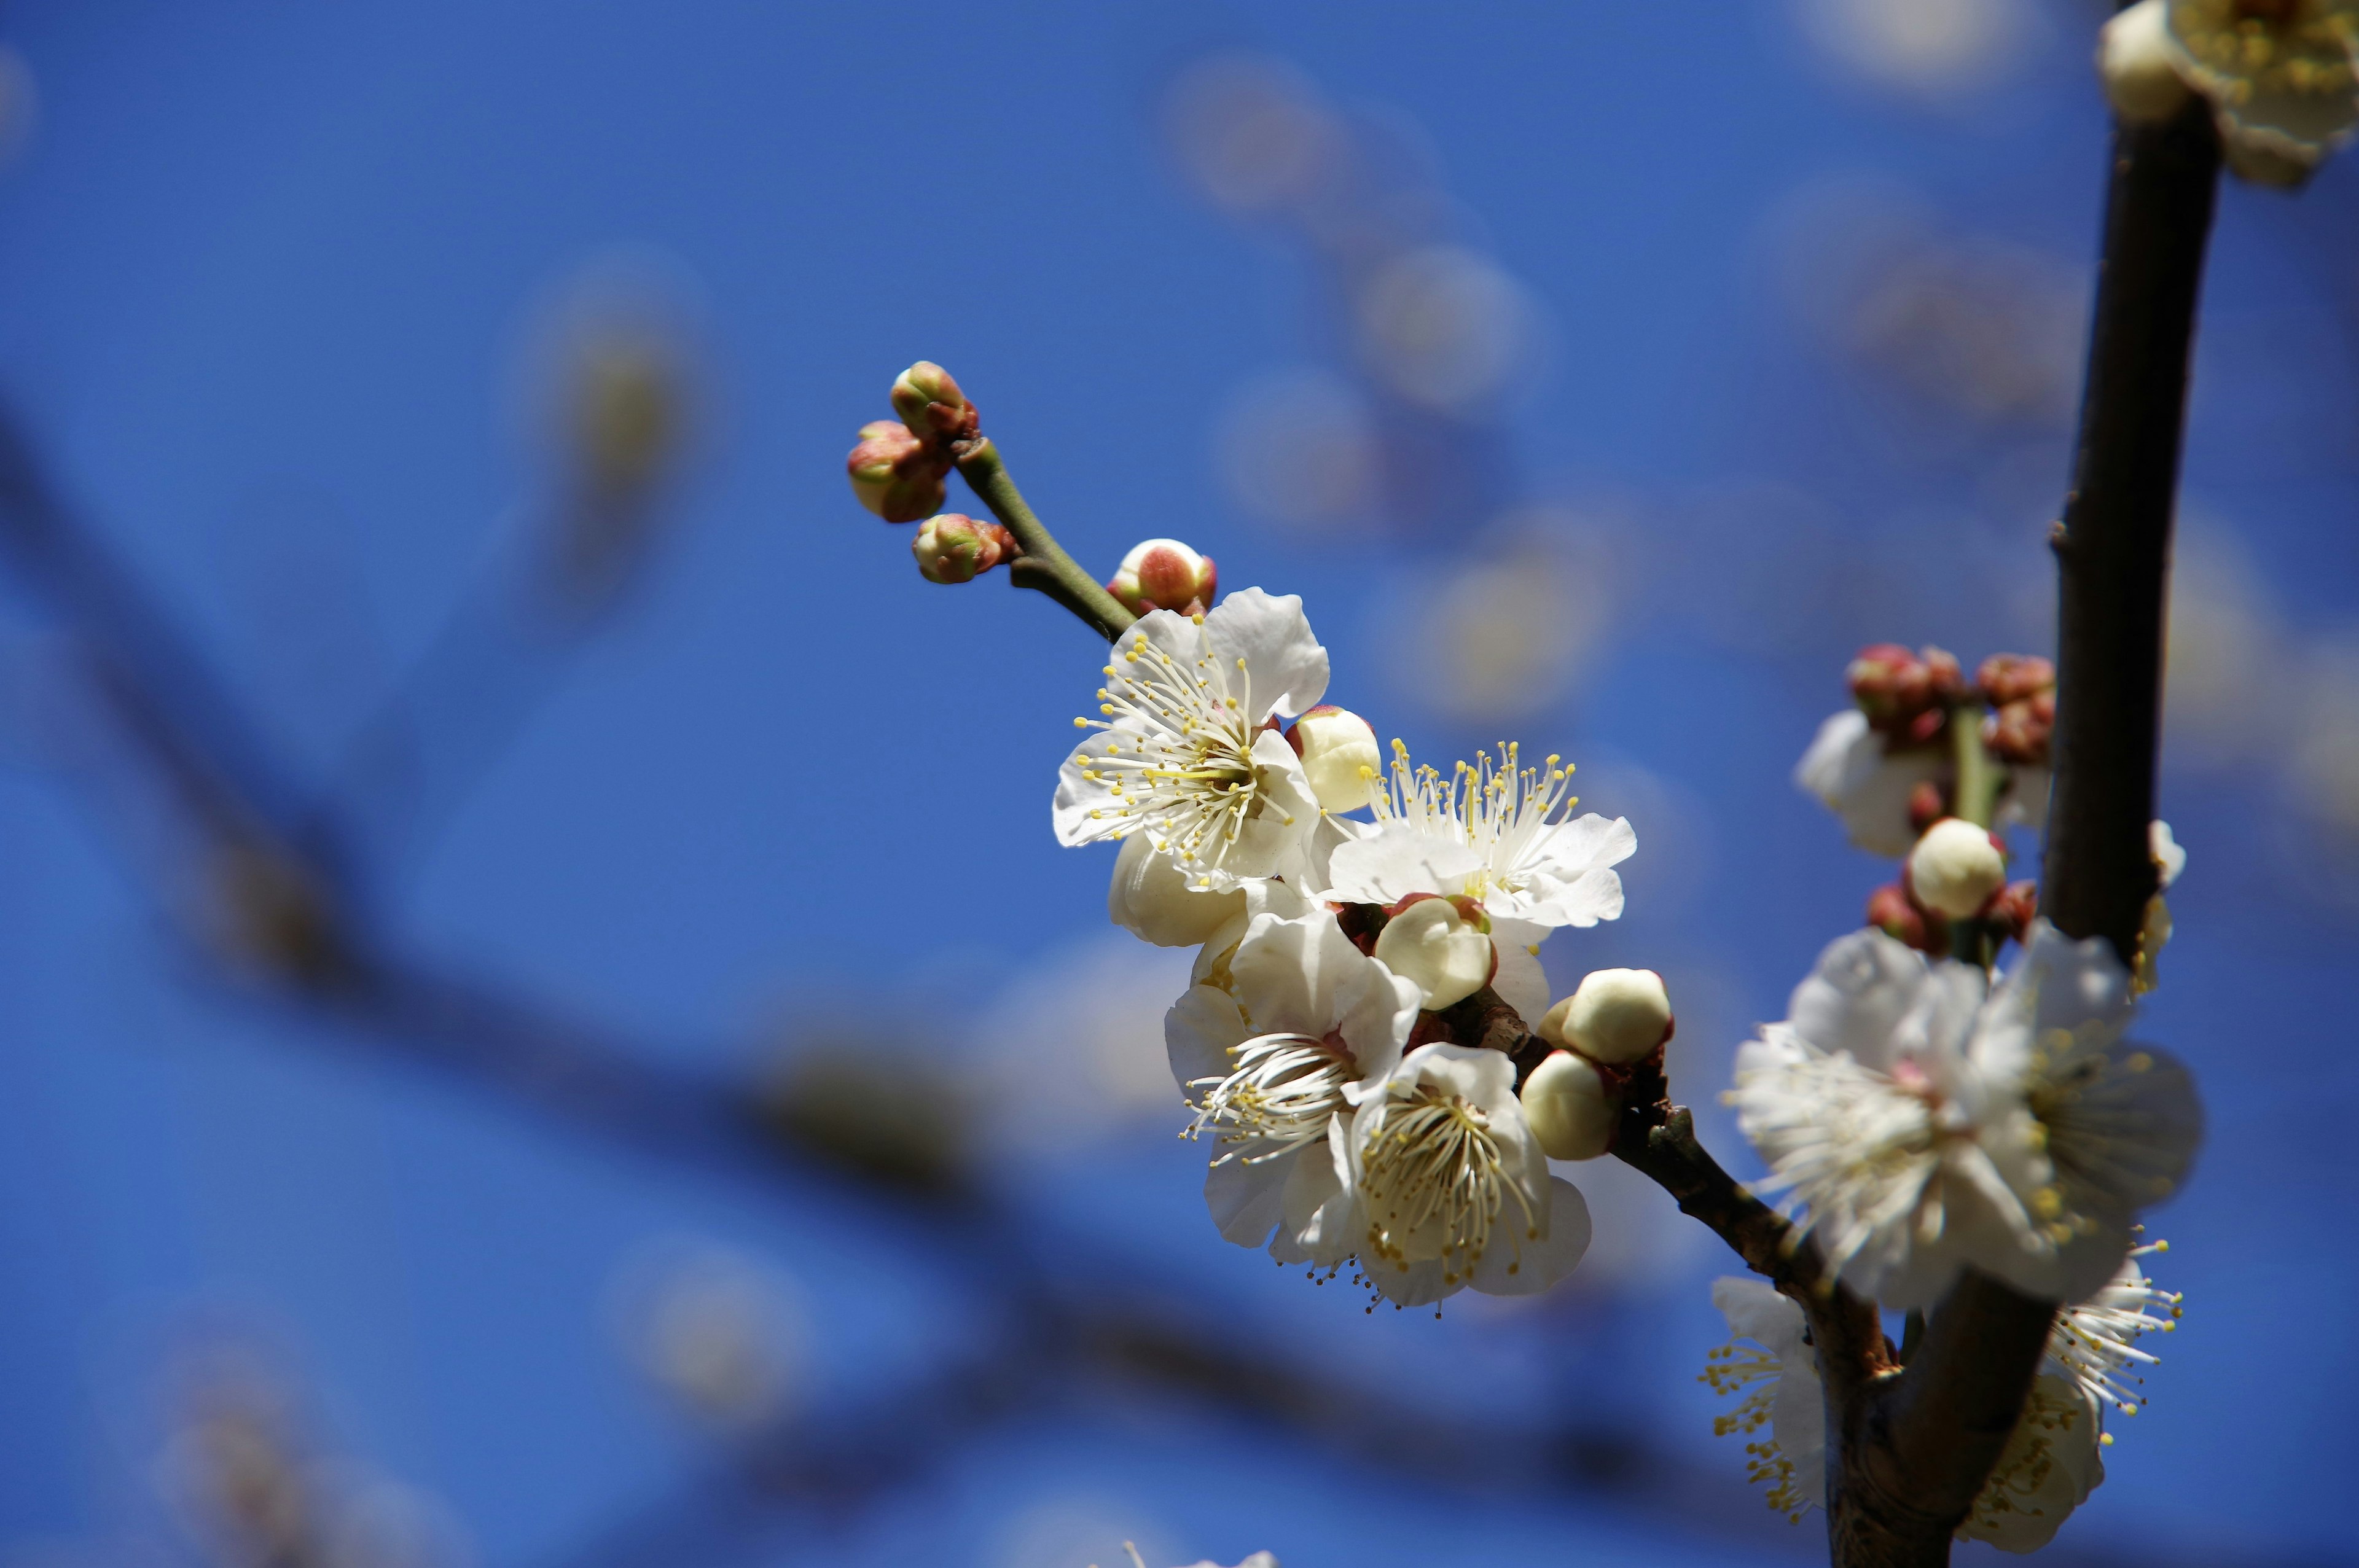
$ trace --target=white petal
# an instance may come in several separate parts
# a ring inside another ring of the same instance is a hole
[[[1531,949],[1545,937],[1545,928],[1534,923],[1510,919],[1494,919],[1492,935],[1499,960],[1492,989],[1529,1024],[1535,1024],[1548,1011],[1551,1002],[1549,985],[1544,968]]]
[[[1225,666],[1242,657],[1250,687],[1246,700],[1251,722],[1258,724],[1273,715],[1290,718],[1317,704],[1325,692],[1330,675],[1328,654],[1311,633],[1298,596],[1272,596],[1255,587],[1228,595],[1205,616],[1203,633]]]
[[[1484,867],[1481,857],[1465,845],[1427,837],[1404,822],[1381,823],[1365,836],[1334,849],[1330,859],[1330,897],[1337,902],[1390,903],[1417,892],[1453,896],[1463,892],[1468,877]]]
[[[1322,908],[1288,920],[1268,914],[1253,921],[1230,964],[1236,994],[1257,1033],[1299,1033],[1321,1039],[1339,1024],[1351,1000],[1357,1000],[1376,966],[1344,935],[1332,914]]]
[[[1802,1307],[1765,1281],[1754,1277],[1722,1277],[1712,1281],[1712,1302],[1726,1319],[1732,1336],[1750,1338],[1779,1357],[1802,1345],[1806,1324]]]
[[[1234,999],[1225,990],[1208,985],[1194,985],[1168,1011],[1164,1023],[1169,1063],[1183,1095],[1192,1103],[1203,1090],[1191,1087],[1198,1079],[1224,1077],[1235,1065],[1227,1051],[1252,1034]]]
[[[1397,1066],[1404,1047],[1421,1010],[1421,992],[1415,983],[1391,972],[1371,958],[1361,975],[1339,999],[1343,1008],[1337,1023],[1366,1084],[1387,1077]]]
[[[1795,1033],[1815,1049],[1828,1054],[1847,1053],[1862,1065],[1883,1070],[1891,1065],[1891,1044],[1897,1028],[1917,1004],[1930,968],[1923,955],[1872,927],[1851,933],[1830,943],[1788,1001],[1788,1021]]]
[[[1585,1199],[1576,1187],[1561,1178],[1550,1177],[1541,1237],[1536,1240],[1505,1235],[1516,1215],[1512,1202],[1502,1215],[1490,1247],[1474,1269],[1473,1286],[1485,1294],[1516,1296],[1541,1292],[1569,1276],[1585,1253],[1592,1238],[1593,1224]]]
[[[1256,1164],[1241,1158],[1210,1167],[1204,1195],[1214,1223],[1225,1239],[1248,1248],[1261,1248],[1282,1218],[1284,1188],[1297,1159],[1284,1158]]]

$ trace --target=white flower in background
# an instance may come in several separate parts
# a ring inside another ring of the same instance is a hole
[[[1876,930],[1857,932],[1832,943],[1789,1002],[1789,1016],[1740,1048],[1730,1103],[1772,1173],[1764,1188],[1785,1191],[1835,1273],[1889,1307],[1930,1306],[1967,1263],[2044,1300],[2076,1301],[2102,1286],[2127,1255],[2134,1213],[2176,1190],[2200,1136],[2200,1115],[2186,1071],[2165,1056],[2121,1039],[2133,1011],[2125,973],[2101,938],[2075,944],[2039,922],[2016,968],[1994,992],[1978,967],[1929,959]]]
[[[2158,9],[2169,60],[2188,87],[2203,95],[2212,106],[2231,167],[2247,178],[2277,185],[2298,185],[2359,125],[2359,15],[2343,0],[2147,0],[2133,12]]]
[[[1340,1150],[1347,1120],[1363,1095],[1394,1070],[1419,1011],[1418,989],[1359,951],[1325,909],[1288,918],[1267,913],[1256,917],[1224,968],[1228,985],[1197,984],[1169,1011],[1165,1033],[1172,1071],[1197,1113],[1190,1135],[1212,1134],[1218,1145],[1204,1191],[1223,1237],[1244,1247],[1269,1245],[1279,1261],[1339,1265],[1357,1245]]]
[[[1768,1504],[1796,1523],[1809,1508],[1823,1505],[1827,1444],[1822,1388],[1801,1307],[1761,1280],[1726,1276],[1714,1281],[1712,1300],[1728,1321],[1733,1342],[1709,1354],[1702,1379],[1723,1397],[1742,1396],[1734,1411],[1714,1419],[1715,1435],[1746,1434],[1747,1479],[1768,1486]],[[2022,1416],[1958,1535],[2020,1553],[2048,1543],[2064,1519],[2104,1478],[2099,1404],[2069,1376],[2045,1371],[2037,1379]],[[1747,1339],[1762,1348],[1750,1351],[1737,1342]]]
[[[2111,1281],[2089,1299],[2061,1310],[2049,1337],[2048,1355],[2052,1369],[2074,1379],[2093,1400],[2114,1406],[2126,1415],[2135,1415],[2146,1399],[2131,1386],[2143,1383],[2140,1368],[2157,1364],[2158,1357],[2136,1347],[2136,1341],[2148,1333],[2173,1333],[2183,1312],[2181,1293],[2162,1291],[2142,1271],[2138,1259],[2169,1249],[2164,1241],[2136,1248]]]
[[[1714,1435],[1746,1434],[1747,1479],[1768,1486],[1767,1504],[1795,1523],[1808,1508],[1821,1506],[1825,1489],[1825,1418],[1815,1351],[1809,1343],[1802,1308],[1765,1281],[1745,1277],[1722,1277],[1712,1282],[1712,1303],[1727,1320],[1733,1342],[1708,1354],[1702,1379],[1723,1397],[1743,1395],[1734,1411],[1713,1418]],[[1746,1351],[1736,1340],[1750,1340],[1761,1349]],[[1766,1424],[1769,1436],[1756,1436]]]
[[[1371,1285],[1401,1306],[1430,1303],[1468,1286],[1496,1296],[1538,1293],[1570,1273],[1588,1246],[1591,1226],[1585,1201],[1571,1184],[1552,1176],[1516,1099],[1514,1065],[1501,1052],[1435,1044],[1409,1052],[1381,1086],[1363,1093],[1348,1135],[1348,1185],[1364,1228],[1357,1238],[1360,1263]]]
[[[1792,774],[1796,784],[1838,815],[1853,845],[1896,860],[1908,856],[1919,838],[1910,816],[1910,798],[1920,784],[1946,785],[1954,768],[1946,741],[1891,750],[1863,711],[1852,707],[1825,719]],[[1996,762],[2006,773],[1993,813],[1995,826],[2037,826],[2045,819],[2049,776],[2047,768]]]
[[[1958,1540],[1984,1541],[2015,1554],[2034,1552],[2050,1541],[2064,1520],[2104,1479],[2098,1405],[2073,1380],[2052,1373],[2042,1373],[2036,1379],[2025,1409],[1966,1520],[1955,1531]]]
[[[1100,696],[1102,719],[1077,719],[1076,725],[1102,732],[1079,746],[1061,768],[1052,819],[1060,843],[1078,845],[1145,834],[1154,848],[1169,852],[1196,885],[1214,892],[1234,888],[1244,879],[1299,872],[1305,844],[1321,816],[1293,750],[1271,725],[1315,704],[1328,684],[1329,660],[1302,615],[1299,599],[1249,589],[1232,595],[1201,618],[1159,610],[1144,616],[1116,641]]]
[[[1236,1568],[1279,1568],[1278,1560],[1268,1552],[1256,1552],[1237,1563]],[[1123,1546],[1133,1568],[1146,1568],[1144,1560],[1134,1543],[1125,1541]],[[1189,1568],[1223,1568],[1207,1558]]]
[[[1406,748],[1396,741],[1389,780],[1373,795],[1375,830],[1333,851],[1331,896],[1342,901],[1389,904],[1416,892],[1475,898],[1491,915],[1540,927],[1587,926],[1620,916],[1625,903],[1620,880],[1612,868],[1636,851],[1635,833],[1626,819],[1608,820],[1593,813],[1569,819],[1571,771],[1551,754],[1541,769],[1521,768],[1516,744],[1502,744],[1497,762],[1484,753],[1473,764],[1459,763],[1449,781],[1430,767],[1412,768]]]

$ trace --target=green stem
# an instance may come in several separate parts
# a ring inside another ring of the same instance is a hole
[[[1988,829],[1992,825],[1996,797],[2003,775],[1981,741],[1981,702],[1973,699],[1951,708],[1950,720],[1956,779],[1953,816]]]
[[[1023,556],[1009,568],[1012,583],[1048,594],[1111,642],[1136,619],[1066,553],[1025,502],[988,438],[978,438],[966,445],[958,460],[959,470],[975,494],[1016,539]]]

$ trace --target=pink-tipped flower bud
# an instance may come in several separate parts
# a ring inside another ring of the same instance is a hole
[[[912,541],[912,551],[922,575],[929,580],[947,584],[965,583],[1016,555],[1016,542],[1008,530],[995,521],[978,520],[960,514],[943,514],[930,518],[922,524]]]
[[[2053,690],[2057,677],[2053,662],[2042,656],[1998,653],[1986,658],[1978,668],[1975,685],[1993,706],[2002,706],[2028,698]]]
[[[2006,855],[2000,841],[1985,828],[1954,816],[1935,823],[1919,839],[1908,862],[1908,884],[1917,900],[1929,911],[1954,920],[1975,916],[2006,885]]]
[[[1896,882],[1879,887],[1871,893],[1865,908],[1865,924],[1911,947],[1938,957],[1948,952],[1948,932],[1945,925],[1929,921],[1924,911],[1914,902],[1905,885]]]
[[[861,427],[860,441],[848,455],[846,466],[853,492],[864,507],[888,523],[914,523],[935,514],[946,498],[945,478],[951,464],[934,443],[923,441],[897,421],[875,421]]]
[[[1984,719],[1982,732],[1984,743],[1993,755],[2016,765],[2048,767],[2051,756],[2056,710],[2055,693],[2052,687],[2003,706]]]
[[[1519,1093],[1527,1123],[1545,1154],[1551,1159],[1573,1161],[1594,1159],[1609,1152],[1618,1108],[1594,1065],[1570,1052],[1560,1050],[1550,1053],[1530,1074]]]
[[[947,371],[931,362],[918,362],[897,376],[890,393],[891,402],[905,426],[915,434],[948,441],[972,438],[979,431],[979,414]]]
[[[1427,1011],[1440,1011],[1467,998],[1489,984],[1496,969],[1496,955],[1489,933],[1489,922],[1480,904],[1472,899],[1418,894],[1395,906],[1373,949],[1373,957],[1395,974],[1419,987]]]
[[[1302,762],[1304,773],[1321,809],[1332,813],[1348,812],[1368,804],[1381,768],[1381,755],[1374,730],[1359,716],[1338,707],[1322,705],[1307,709],[1285,735]]]
[[[1135,614],[1142,615],[1157,608],[1186,613],[1201,613],[1210,608],[1215,594],[1216,569],[1212,561],[1179,540],[1158,538],[1142,542],[1127,553],[1114,577],[1106,585],[1109,593]]]
[[[1549,1044],[1572,1050],[1594,1062],[1615,1067],[1638,1062],[1669,1040],[1675,1026],[1666,986],[1658,973],[1647,969],[1613,968],[1590,972],[1572,995],[1557,1002],[1543,1018],[1538,1031]]]
[[[1984,917],[2006,935],[2020,943],[2024,941],[2038,911],[2038,887],[2035,881],[2025,880],[2008,884],[1984,913]]]
[[[1920,781],[1912,787],[1908,803],[1908,818],[1912,834],[1919,836],[1935,822],[1951,814],[1951,805],[1944,788],[1935,781]]]
[[[1956,657],[1931,645],[1916,654],[1896,643],[1879,643],[1864,648],[1846,669],[1846,679],[1856,703],[1876,730],[1919,742],[1929,741],[1940,730],[1948,706],[1963,694],[1965,686]]]

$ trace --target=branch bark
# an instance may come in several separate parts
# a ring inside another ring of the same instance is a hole
[[[2044,853],[2041,913],[2069,936],[2105,935],[2130,964],[2157,875],[2149,854],[2169,561],[2197,301],[2217,185],[2221,152],[2207,105],[2198,102],[2167,124],[2117,128],[2073,487],[2052,539],[2060,568],[2059,679],[2054,784]],[[1830,1430],[1842,1433],[1841,1459],[1830,1472],[1830,1541],[1838,1568],[1914,1568],[1947,1563],[1951,1535],[1970,1509],[2022,1411],[2056,1310],[1971,1271],[1937,1308],[1908,1368],[1844,1400],[1830,1379]]]

